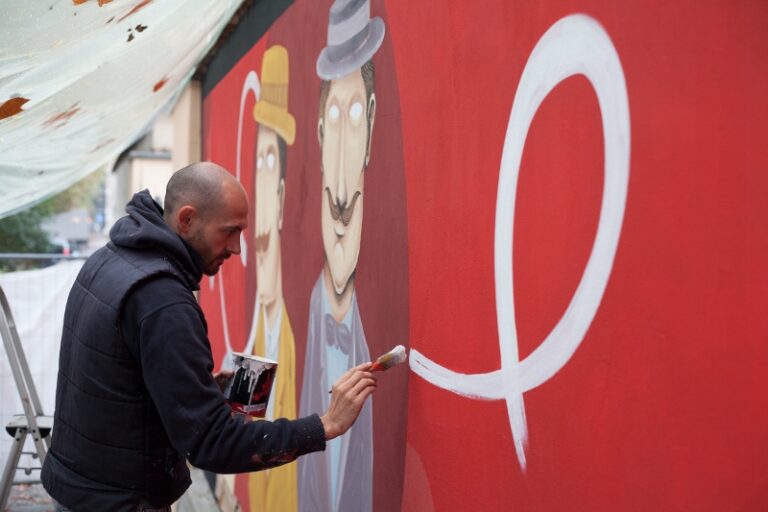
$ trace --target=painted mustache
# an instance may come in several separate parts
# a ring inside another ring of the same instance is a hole
[[[341,220],[344,226],[346,226],[350,223],[358,197],[361,195],[360,191],[357,191],[349,204],[338,205],[334,199],[328,187],[325,190],[328,196],[329,207],[332,218],[336,221]]]
[[[261,253],[266,252],[269,246],[271,231],[270,231],[265,234],[256,237],[255,244],[255,249],[257,253]]]

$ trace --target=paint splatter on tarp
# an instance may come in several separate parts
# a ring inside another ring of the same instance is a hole
[[[123,20],[132,15],[137,13],[138,12],[151,2],[153,0],[142,0],[127,13],[121,17],[118,21],[119,22],[123,21]]]
[[[0,105],[0,120],[16,115],[22,111],[22,106],[29,101],[27,98],[19,97],[9,99]]]
[[[79,103],[76,103],[66,110],[57,114],[55,114],[48,118],[43,124],[46,129],[51,127],[58,128],[62,126],[67,123],[70,119],[80,111]]]

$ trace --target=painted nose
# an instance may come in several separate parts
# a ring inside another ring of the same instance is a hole
[[[336,199],[338,206],[342,207],[346,206],[347,202],[347,197],[346,186],[345,181],[343,175],[340,175],[338,181]]]
[[[347,189],[345,179],[345,135],[345,131],[343,128],[340,135],[338,161],[339,166],[337,170],[338,176],[336,196],[337,205],[342,206],[347,204]]]

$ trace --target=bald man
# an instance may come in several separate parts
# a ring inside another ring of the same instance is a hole
[[[110,242],[87,259],[69,295],[64,320],[51,447],[43,465],[42,484],[57,503],[57,510],[167,511],[191,483],[186,460],[197,467],[220,473],[249,472],[285,464],[304,454],[325,449],[325,442],[346,432],[357,417],[367,397],[376,389],[368,364],[350,370],[334,385],[331,404],[323,417],[313,415],[294,420],[248,421],[231,413],[215,377],[204,315],[193,295],[203,275],[215,275],[226,259],[240,252],[240,233],[247,227],[248,209],[245,191],[229,172],[215,164],[204,162],[189,166],[175,173],[167,185],[165,211],[154,202],[147,190],[135,194],[126,209],[128,215],[117,221],[110,233]]]

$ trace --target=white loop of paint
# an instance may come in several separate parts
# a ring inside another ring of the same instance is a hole
[[[247,75],[242,88],[239,109],[237,138],[236,151],[236,177],[240,182],[241,172],[241,149],[244,105],[249,92],[253,92],[256,100],[258,101],[260,94],[260,82],[257,73],[251,69]]]
[[[503,150],[498,187],[495,232],[495,264],[496,308],[502,369],[490,373],[469,375],[458,373],[441,366],[415,350],[411,350],[410,367],[415,373],[439,387],[469,398],[485,400],[505,399],[517,455],[522,471],[526,469],[527,426],[522,394],[540,385],[557,373],[568,361],[580,344],[595,315],[603,296],[613,264],[624,214],[629,174],[630,134],[629,108],[626,84],[619,57],[608,35],[597,21],[585,15],[572,15],[559,20],[542,37],[532,52],[521,77],[512,107]],[[532,121],[544,98],[564,79],[579,74],[584,75],[594,88],[600,107],[604,141],[604,188],[597,233],[589,259],[579,284],[563,316],[543,342],[523,361],[519,362],[512,275],[512,248],[516,191],[523,148]]]
[[[236,178],[240,183],[241,179],[241,152],[243,117],[243,113],[246,100],[249,93],[253,92],[256,100],[258,101],[260,94],[260,84],[258,76],[255,71],[251,70],[247,75],[242,87],[238,119],[238,125],[236,147]],[[232,352],[231,340],[229,334],[223,275],[223,267],[218,274],[219,292],[223,335],[227,352]],[[242,232],[240,236],[241,249],[240,258],[244,267],[247,266],[247,247],[246,240]],[[213,289],[213,282],[209,284]]]
[[[245,235],[242,231],[240,234],[240,259],[243,267],[247,267],[247,252],[248,254],[247,245]]]

